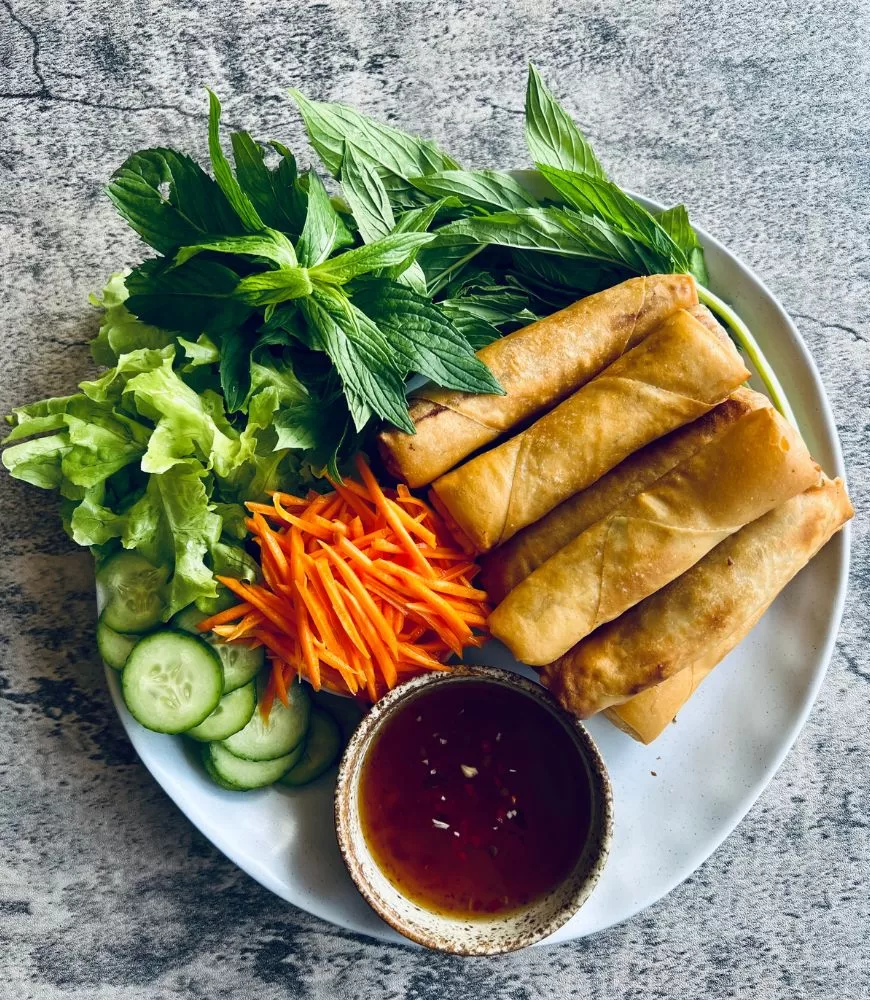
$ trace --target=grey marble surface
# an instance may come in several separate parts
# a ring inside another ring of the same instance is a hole
[[[337,930],[278,901],[227,862],[177,811],[132,753],[108,699],[93,640],[94,605],[89,557],[65,541],[52,498],[2,475],[0,494],[0,996],[14,1000],[115,1000],[119,998],[493,998],[865,998],[870,996],[870,804],[868,710],[870,703],[870,561],[867,544],[870,238],[870,12],[865,2],[587,0],[583,2],[315,2],[180,0],[0,0],[0,408],[70,389],[91,369],[86,344],[95,327],[85,299],[111,269],[135,261],[142,251],[100,191],[109,173],[134,147],[172,145],[204,153],[204,83],[217,88],[229,122],[302,148],[302,130],[284,92],[293,83],[322,98],[343,99],[443,141],[468,164],[525,163],[520,120],[525,61],[532,57],[580,119],[618,180],[665,202],[685,199],[696,219],[755,267],[796,318],[828,388],[847,457],[856,518],[851,588],[843,628],[819,702],[783,768],[738,829],[687,882],[645,913],[588,941],[492,960],[463,961],[380,945]]]

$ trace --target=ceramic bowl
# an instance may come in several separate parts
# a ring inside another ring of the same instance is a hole
[[[524,948],[555,932],[583,905],[599,879],[608,855],[612,833],[612,790],[603,760],[583,725],[563,711],[542,687],[516,674],[495,668],[462,666],[448,672],[427,674],[408,681],[379,701],[358,727],[343,756],[338,775],[335,798],[336,828],[340,852],[352,878],[363,897],[379,916],[401,934],[426,947],[462,955],[491,955]],[[587,772],[592,792],[592,819],[590,833],[571,871],[553,891],[520,911],[491,918],[459,918],[428,911],[404,896],[393,886],[374,861],[362,830],[359,806],[360,777],[368,751],[386,723],[416,697],[440,685],[465,683],[471,680],[509,687],[536,702],[564,727]]]

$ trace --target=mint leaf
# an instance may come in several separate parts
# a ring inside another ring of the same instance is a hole
[[[313,172],[308,175],[308,194],[306,219],[296,249],[300,263],[309,268],[327,259],[342,239],[345,229],[340,217],[331,202],[328,194],[320,178]]]
[[[196,257],[175,268],[169,260],[153,258],[136,267],[125,280],[129,295],[126,301],[127,308],[143,321],[156,326],[199,334],[218,313],[232,296],[239,281],[238,274],[215,261]]]
[[[537,164],[539,171],[569,204],[593,217],[598,217],[627,234],[643,242],[663,259],[669,259],[670,264],[665,270],[679,272],[688,269],[688,260],[680,248],[650,213],[612,182],[586,174],[550,167],[544,164]]]
[[[678,246],[682,249],[688,260],[688,269],[698,281],[702,285],[706,286],[709,282],[703,249],[694,230],[691,225],[688,212],[684,205],[677,205],[655,215],[656,221],[669,235]]]
[[[435,234],[424,232],[391,233],[377,241],[364,246],[349,250],[310,269],[310,275],[313,280],[335,284],[343,284],[360,275],[384,268],[401,266],[412,260],[418,249],[435,239]]]
[[[372,160],[350,143],[345,142],[341,170],[342,191],[356,222],[364,243],[372,243],[387,235],[395,227],[395,219],[387,191]]]
[[[396,368],[390,346],[383,334],[364,314],[354,310],[349,301],[339,293],[339,297],[329,296],[317,290],[311,296],[301,301],[300,306],[308,322],[311,347],[328,355],[343,383],[357,430],[365,425],[369,409],[394,425],[413,433],[413,426],[408,417],[401,374]]]
[[[313,287],[307,268],[297,267],[283,267],[276,270],[250,275],[240,280],[237,285],[234,294],[240,301],[252,306],[262,306],[281,303],[293,299],[305,296],[311,293]]]
[[[236,174],[240,185],[248,196],[261,219],[271,228],[297,236],[301,231],[305,216],[305,197],[296,184],[297,176],[296,162],[290,150],[278,143],[272,144],[281,157],[277,167],[271,170],[265,163],[265,149],[245,131],[231,133],[231,141],[236,167]]]
[[[443,387],[470,392],[504,394],[503,390],[488,368],[474,354],[467,341],[439,308],[404,285],[383,279],[359,284],[352,301],[372,320],[388,339],[389,344],[403,360],[406,371],[420,374]]]
[[[157,148],[134,153],[113,175],[105,191],[121,216],[148,244],[160,253],[169,253],[180,245],[192,244],[213,233],[242,233],[242,226],[223,192],[198,164],[189,157],[170,149]]]
[[[261,258],[284,267],[296,267],[297,259],[292,243],[279,231],[265,228],[262,233],[254,235],[231,236],[205,240],[196,244],[180,248],[174,258],[175,265],[179,266],[202,251],[208,251]]]
[[[423,176],[409,178],[409,182],[420,191],[437,198],[455,196],[463,202],[493,211],[519,209],[536,206],[537,202],[522,186],[507,173],[493,170],[466,171],[461,170],[438,172]]]
[[[264,224],[252,202],[240,185],[221,147],[219,130],[221,113],[221,103],[212,91],[208,89],[209,99],[209,119],[208,142],[211,161],[217,183],[245,228],[254,231],[264,228]]]
[[[526,141],[534,162],[601,177],[606,177],[605,172],[586,139],[546,86],[534,65],[530,64],[526,97],[525,112]]]

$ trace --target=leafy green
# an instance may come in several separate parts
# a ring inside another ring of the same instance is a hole
[[[266,226],[297,237],[304,222],[306,208],[305,195],[296,184],[297,176],[296,162],[291,152],[279,143],[272,143],[273,148],[280,154],[280,161],[273,170],[266,165],[264,149],[247,132],[232,132],[231,139],[238,181]]]
[[[160,253],[171,253],[175,247],[195,244],[200,239],[216,234],[240,234],[243,230],[241,223],[220,188],[194,160],[171,149],[150,149],[134,154],[114,173],[106,190],[108,195],[123,218],[147,243]]]
[[[541,251],[623,267],[635,274],[656,273],[670,270],[670,259],[638,239],[624,232],[612,222],[599,216],[557,207],[548,207],[498,213],[484,217],[457,220],[437,231],[438,245],[493,244],[516,249]]]
[[[348,392],[348,399],[356,428],[361,431],[368,419],[367,413],[371,411],[410,433],[414,433],[404,400],[403,373],[396,366],[394,353],[384,335],[372,321],[342,297],[315,291],[313,295],[303,300],[302,307],[310,326],[311,346],[328,355]]]
[[[414,187],[435,198],[454,196],[465,203],[493,211],[519,209],[537,206],[536,200],[509,174],[493,170],[468,171],[451,170],[408,179]]]
[[[474,355],[467,341],[443,311],[405,285],[381,280],[360,284],[354,297],[355,304],[374,321],[389,339],[389,344],[403,360],[403,367],[409,372],[416,372],[445,387],[464,391],[504,394],[503,390],[488,368]]]
[[[172,334],[156,326],[146,324],[130,312],[126,305],[129,294],[123,273],[117,272],[110,276],[102,292],[102,296],[90,295],[90,304],[103,310],[102,322],[97,337],[91,342],[91,354],[98,365],[113,366],[120,355],[142,348],[161,348],[173,342]]]
[[[586,139],[546,86],[534,65],[530,64],[526,97],[525,116],[526,140],[534,162],[601,177],[605,177],[604,170]]]
[[[384,268],[400,267],[410,262],[419,248],[433,241],[436,235],[426,232],[394,232],[370,244],[347,251],[310,269],[310,277],[318,281],[341,285],[364,274]]]
[[[432,141],[420,139],[378,122],[344,105],[310,101],[295,88],[290,91],[302,114],[310,141],[327,170],[336,178],[340,178],[346,141],[350,143],[369,157],[375,163],[394,205],[409,207],[417,202],[413,186],[408,183],[409,178],[446,170],[459,169],[459,163],[442,151]]]
[[[183,152],[159,148],[134,153],[112,176],[106,191],[120,214],[156,253],[126,274],[113,274],[96,305],[103,319],[91,353],[106,370],[79,385],[79,392],[15,408],[2,460],[15,478],[61,493],[63,522],[74,539],[104,555],[120,547],[134,549],[168,573],[169,614],[191,602],[214,610],[228,596],[215,582],[215,572],[253,580],[257,565],[239,544],[246,536],[244,502],[276,488],[318,486],[319,476],[339,477],[381,419],[413,434],[405,396],[409,377],[418,376],[459,391],[497,393],[503,390],[474,351],[527,322],[634,274],[687,270],[705,282],[703,251],[683,206],[650,214],[608,178],[583,134],[530,66],[526,106],[526,135],[531,155],[554,195],[539,202],[512,175],[493,170],[465,170],[433,142],[408,135],[339,104],[314,103],[293,90],[312,145],[342,190],[334,199],[314,170],[299,174],[294,154],[278,141],[258,142],[245,131],[231,133],[232,163],[221,143],[221,102],[209,92],[208,145],[212,176]]]
[[[307,213],[301,235],[297,244],[297,252],[299,260],[303,265],[310,267],[322,263],[339,245],[343,245],[344,226],[338,213],[333,206],[324,185],[317,175],[312,173],[308,178],[308,192]]]
[[[377,171],[374,161],[359,150],[351,143],[345,141],[341,166],[341,178],[342,191],[352,213],[364,243],[372,243],[384,237],[395,228],[395,219],[387,191]]]
[[[216,95],[209,89],[209,126],[208,137],[209,153],[216,181],[236,215],[246,229],[255,232],[264,228],[264,224],[253,204],[236,177],[221,147],[219,130],[221,114],[221,104]]]
[[[656,221],[681,249],[687,258],[690,272],[703,285],[707,285],[709,281],[704,256],[703,248],[695,232],[690,223],[688,212],[684,205],[678,205],[659,213],[655,217]]]

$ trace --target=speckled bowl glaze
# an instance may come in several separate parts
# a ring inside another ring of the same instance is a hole
[[[336,832],[342,857],[357,888],[376,913],[401,934],[426,947],[462,955],[493,955],[524,948],[555,932],[583,905],[595,886],[605,865],[612,837],[613,799],[609,777],[597,748],[582,724],[563,711],[543,688],[533,682],[508,671],[486,667],[461,666],[447,672],[422,675],[394,689],[373,708],[358,727],[342,757],[335,793]],[[470,680],[509,687],[541,705],[566,730],[587,771],[592,792],[592,819],[590,833],[572,870],[554,891],[518,912],[493,918],[464,919],[433,913],[404,897],[389,881],[372,858],[361,827],[359,804],[360,777],[368,750],[386,722],[419,695],[438,685],[464,683]]]

